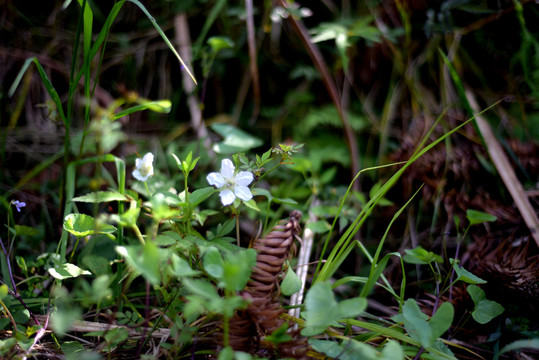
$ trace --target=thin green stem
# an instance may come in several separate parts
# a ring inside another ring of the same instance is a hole
[[[132,230],[134,231],[136,236],[139,241],[143,246],[145,245],[145,241],[142,234],[140,230],[136,224],[135,224],[131,226]]]
[[[240,233],[239,216],[239,212],[237,212],[235,216],[236,218],[236,229],[237,245],[239,248],[240,244]]]
[[[147,183],[147,181],[144,181],[145,186],[147,193],[148,198],[151,198],[152,194],[150,192],[149,187]]]

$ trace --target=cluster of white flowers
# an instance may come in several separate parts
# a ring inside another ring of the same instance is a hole
[[[230,159],[222,159],[220,172],[213,172],[207,175],[207,179],[208,183],[220,189],[220,197],[222,204],[226,206],[231,204],[235,201],[236,197],[244,201],[250,201],[253,196],[248,186],[254,179],[252,172],[242,171],[236,173],[235,167]],[[154,174],[153,164],[154,156],[152,153],[147,153],[142,159],[138,158],[136,160],[135,169],[132,174],[138,181],[145,181]]]

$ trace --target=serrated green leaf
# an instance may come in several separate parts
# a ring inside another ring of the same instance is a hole
[[[203,263],[204,269],[208,274],[217,279],[222,279],[224,272],[223,265],[224,267],[224,261],[218,249],[214,247],[210,247],[204,255],[203,259]]]
[[[214,193],[218,191],[213,187],[206,187],[204,188],[198,189],[192,192],[189,197],[189,201],[192,207],[195,207],[212,195]]]
[[[253,200],[255,199],[252,199],[248,201],[243,201],[244,204],[249,208],[255,211],[260,212],[260,210],[255,201]]]

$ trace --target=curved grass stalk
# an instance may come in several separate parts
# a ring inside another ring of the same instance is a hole
[[[389,190],[399,179],[407,168],[423,155],[439,143],[471,122],[477,117],[499,104],[503,100],[499,100],[440,137],[425,147],[425,144],[433,130],[441,120],[445,112],[439,116],[429,131],[424,137],[416,150],[408,161],[382,186],[370,200],[353,222],[341,237],[329,255],[321,269],[316,271],[315,275],[314,282],[328,280],[335,272],[351,250],[350,245],[353,238],[373,209]],[[352,185],[351,184],[342,202],[329,234],[324,245],[319,264],[322,264],[323,257],[329,243],[331,234],[347,195]],[[362,248],[363,252],[367,255],[369,250]],[[355,181],[361,173],[358,173],[351,183]],[[372,255],[366,257],[372,262]],[[362,171],[371,170],[372,168],[362,170]],[[395,164],[385,165],[390,166]]]

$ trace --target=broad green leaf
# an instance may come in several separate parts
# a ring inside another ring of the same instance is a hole
[[[86,195],[73,198],[72,201],[76,202],[97,203],[115,201],[128,201],[127,196],[118,192],[112,191],[100,191],[96,192],[93,192]]]
[[[428,316],[422,312],[414,299],[407,299],[403,306],[402,313],[392,319],[399,322],[403,322],[406,330],[411,337],[419,342],[423,347],[427,348],[433,345],[438,338],[449,329],[453,320],[454,312],[453,307],[450,303],[446,302],[441,305],[433,317],[428,321]]]
[[[15,232],[17,236],[35,236],[39,234],[39,230],[35,228],[27,226],[21,225],[14,225]]]
[[[173,253],[171,257],[171,259],[172,271],[175,276],[182,277],[190,277],[198,275],[200,272],[192,269],[191,265],[184,259],[178,256],[177,254]]]
[[[383,349],[382,348],[381,356],[380,360],[404,360],[405,358],[404,350],[398,342],[394,340],[388,340]]]
[[[205,200],[218,190],[213,187],[207,187],[199,189],[198,189],[192,192],[189,197],[189,201],[192,207],[194,207],[198,206],[201,202]]]
[[[429,321],[429,324],[431,328],[432,334],[435,340],[440,337],[448,330],[451,325],[453,321],[454,315],[454,309],[451,303],[445,301],[436,311]]]
[[[233,349],[229,346],[227,346],[219,352],[218,359],[216,360],[235,360],[235,353]]]
[[[54,267],[49,268],[48,271],[53,277],[60,280],[77,277],[81,275],[91,275],[90,271],[84,270],[73,264],[69,263],[65,263],[63,264],[59,264]]]
[[[84,347],[80,342],[76,341],[65,341],[60,343],[61,349],[64,354],[65,354],[66,358],[70,356],[71,355],[79,355],[86,350],[85,349]]]
[[[99,234],[109,234],[114,232],[118,229],[112,225],[96,221],[93,217],[84,214],[74,213],[66,216],[63,227],[66,230],[72,234],[77,237],[82,237],[90,235]]]
[[[332,358],[336,358],[340,356],[342,352],[342,349],[337,342],[333,341],[326,340],[322,340],[311,338],[308,342],[311,347],[316,351],[324,354]]]
[[[301,288],[302,283],[301,280],[291,267],[289,267],[284,279],[283,280],[280,287],[281,292],[286,296],[289,296],[299,291]]]
[[[321,234],[326,233],[331,229],[331,225],[325,220],[321,219],[323,220],[319,220],[312,222],[308,222],[306,228],[307,228],[311,230],[315,233]]]
[[[405,249],[406,254],[403,256],[403,260],[408,263],[415,264],[428,264],[434,261],[439,263],[443,262],[442,258],[438,255],[428,251],[419,246],[413,249]]]
[[[485,222],[493,222],[497,220],[497,217],[488,213],[470,209],[469,208],[466,212],[466,217],[470,223],[470,225],[474,225],[479,224]]]
[[[8,293],[8,289],[7,285],[3,284],[0,287],[0,300],[6,297]]]
[[[185,279],[183,283],[188,290],[195,295],[199,296],[206,300],[221,299],[217,292],[215,288],[211,283],[206,280],[202,279]]]
[[[230,291],[239,291],[243,289],[247,283],[250,277],[253,268],[256,264],[256,251],[253,249],[247,249],[245,250],[241,250],[237,252],[231,252],[227,254],[225,258],[223,280],[225,288]]]
[[[90,254],[82,257],[81,263],[86,267],[93,273],[96,275],[104,275],[112,273],[110,262],[107,258],[94,254]]]
[[[412,338],[420,342],[422,346],[430,346],[435,341],[432,337],[430,328],[427,323],[428,317],[426,314],[422,313],[419,307],[414,299],[409,299],[405,301],[402,310],[402,321],[404,324],[406,330]]]
[[[374,360],[379,359],[378,353],[373,347],[361,342],[349,338],[342,341],[342,343],[338,343],[334,341],[326,340],[310,339],[309,343],[314,350],[318,352],[323,353],[333,359],[346,360]]]
[[[125,258],[128,265],[134,270],[136,274],[141,274],[150,282],[155,285],[159,284],[161,276],[159,267],[160,261],[158,249],[156,245],[151,241],[147,241],[143,247],[138,245],[128,246],[116,246],[116,252]]]
[[[473,285],[468,285],[467,290],[471,297],[475,305],[474,309],[472,313],[472,317],[480,324],[485,324],[489,322],[494,318],[500,315],[505,311],[504,307],[497,302],[486,299],[485,293],[482,289],[477,286]]]
[[[225,221],[225,223],[221,224],[218,225],[215,237],[217,238],[225,236],[234,230],[234,229],[236,225],[235,218]]]
[[[253,188],[252,191],[253,196],[263,196],[267,198],[269,202],[272,202],[274,198],[268,190],[263,188]]]
[[[104,335],[104,338],[110,348],[114,347],[118,345],[129,338],[129,330],[123,327],[114,327],[106,332]]]
[[[81,318],[81,314],[80,310],[76,309],[70,310],[58,310],[53,312],[50,317],[51,323],[52,328],[57,335],[62,336],[66,334],[71,327],[73,323]]]
[[[354,318],[363,312],[367,307],[367,302],[366,298],[355,297],[357,298],[347,299],[342,301],[338,303],[339,318],[343,319],[346,318]]]
[[[223,137],[223,141],[214,145],[213,150],[220,154],[232,154],[240,152],[244,152],[262,145],[263,144],[262,140],[249,134],[246,132],[232,125],[220,123],[212,125],[213,130]]]
[[[244,204],[249,208],[255,211],[259,212],[261,211],[257,205],[254,199],[252,199],[248,201],[243,201]]]
[[[318,282],[310,288],[306,295],[305,302],[306,311],[303,314],[306,320],[305,327],[301,332],[303,336],[311,336],[321,333],[326,330],[327,327],[333,324],[338,320],[340,315],[338,305],[331,288],[330,282]]]
[[[456,261],[452,258],[451,257],[450,262],[457,275],[457,279],[469,284],[483,284],[487,282],[460,266],[460,261]]]
[[[224,261],[218,249],[214,247],[210,247],[204,255],[203,259],[203,263],[204,269],[208,274],[217,279],[222,279],[224,272],[223,265],[224,267]]]
[[[292,340],[291,336],[288,332],[288,325],[285,321],[279,328],[274,331],[268,336],[266,336],[266,340],[274,344],[278,344]]]
[[[210,46],[212,50],[213,53],[216,54],[220,51],[224,49],[232,48],[234,46],[234,42],[229,38],[225,36],[213,36],[209,38],[208,38],[207,42]]]

